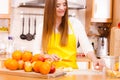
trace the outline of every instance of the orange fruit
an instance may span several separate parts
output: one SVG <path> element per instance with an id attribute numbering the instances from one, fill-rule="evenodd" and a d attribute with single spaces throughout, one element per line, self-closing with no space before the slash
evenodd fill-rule
<path id="1" fill-rule="evenodd" d="M 29 51 L 24 51 L 23 55 L 22 56 L 22 60 L 25 61 L 30 61 L 32 58 L 32 53 Z"/>
<path id="2" fill-rule="evenodd" d="M 45 61 L 46 62 L 43 62 L 41 66 L 39 68 L 40 73 L 46 75 L 44 74 L 48 74 L 49 73 L 51 68 L 51 64 L 50 63 Z"/>
<path id="3" fill-rule="evenodd" d="M 12 58 L 16 60 L 21 60 L 22 56 L 23 52 L 22 54 L 22 51 L 18 50 L 15 50 L 12 54 Z"/>
<path id="4" fill-rule="evenodd" d="M 33 65 L 33 69 L 35 72 L 39 72 L 39 68 L 42 65 L 43 62 L 42 61 L 34 61 L 33 63 L 35 64 Z M 35 62 L 35 63 L 34 62 Z"/>
<path id="5" fill-rule="evenodd" d="M 9 58 L 4 61 L 4 65 L 7 69 L 8 67 L 9 62 L 13 59 L 11 58 Z"/>
<path id="6" fill-rule="evenodd" d="M 32 56 L 32 61 L 31 59 L 32 62 L 37 61 L 38 61 L 38 59 L 40 55 L 41 54 L 36 54 Z"/>
<path id="7" fill-rule="evenodd" d="M 17 70 L 18 68 L 18 62 L 14 59 L 8 59 L 5 61 L 5 65 L 7 69 L 13 70 Z"/>

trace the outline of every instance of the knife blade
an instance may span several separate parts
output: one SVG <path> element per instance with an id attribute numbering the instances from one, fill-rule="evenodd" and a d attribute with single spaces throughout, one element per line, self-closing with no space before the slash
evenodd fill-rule
<path id="1" fill-rule="evenodd" d="M 67 59 L 60 58 L 59 62 L 60 61 L 71 62 L 73 62 L 71 60 Z"/>

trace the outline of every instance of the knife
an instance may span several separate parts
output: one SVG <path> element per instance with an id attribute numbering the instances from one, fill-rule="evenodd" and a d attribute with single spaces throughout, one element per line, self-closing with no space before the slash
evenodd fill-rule
<path id="1" fill-rule="evenodd" d="M 60 58 L 59 62 L 60 61 L 71 62 L 72 62 L 72 60 Z"/>

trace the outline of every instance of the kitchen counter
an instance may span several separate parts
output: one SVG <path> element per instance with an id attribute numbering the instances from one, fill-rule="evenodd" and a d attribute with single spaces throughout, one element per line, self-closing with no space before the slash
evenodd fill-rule
<path id="1" fill-rule="evenodd" d="M 90 59 L 86 57 L 77 57 L 77 62 L 86 62 L 88 67 L 87 69 L 91 69 L 92 65 L 90 64 L 92 64 Z"/>
<path id="2" fill-rule="evenodd" d="M 37 78 L 29 77 L 17 76 L 4 74 L 0 73 L 0 80 L 120 80 L 120 78 L 116 79 L 113 78 L 111 79 L 107 77 L 101 72 L 97 71 L 85 70 L 74 70 L 70 72 L 67 72 L 67 74 L 63 76 L 54 78 L 45 79 Z"/>

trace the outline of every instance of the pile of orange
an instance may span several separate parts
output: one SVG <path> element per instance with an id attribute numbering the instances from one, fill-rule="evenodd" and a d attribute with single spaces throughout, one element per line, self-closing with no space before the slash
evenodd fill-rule
<path id="1" fill-rule="evenodd" d="M 26 51 L 22 52 L 21 50 L 16 50 L 12 53 L 12 57 L 5 60 L 4 64 L 7 69 L 13 70 L 17 70 L 19 67 L 19 61 L 22 60 L 25 62 L 26 61 L 30 61 L 32 58 L 32 53 L 30 51 Z"/>
<path id="2" fill-rule="evenodd" d="M 51 68 L 51 64 L 45 61 L 45 62 L 40 61 L 36 61 L 33 67 L 33 70 L 38 73 L 44 74 L 44 75 L 49 73 Z"/>
<path id="3" fill-rule="evenodd" d="M 35 72 L 43 74 L 48 74 L 50 72 L 51 66 L 52 65 L 50 61 L 46 59 L 45 61 L 40 60 L 40 54 L 31 55 L 33 54 L 29 51 L 24 51 L 24 52 L 19 50 L 15 50 L 12 55 L 12 58 L 9 58 L 5 60 L 4 64 L 7 69 L 14 70 L 23 69 L 23 71 L 25 67 L 24 63 L 29 61 L 30 62 L 32 66 L 32 70 Z"/>

